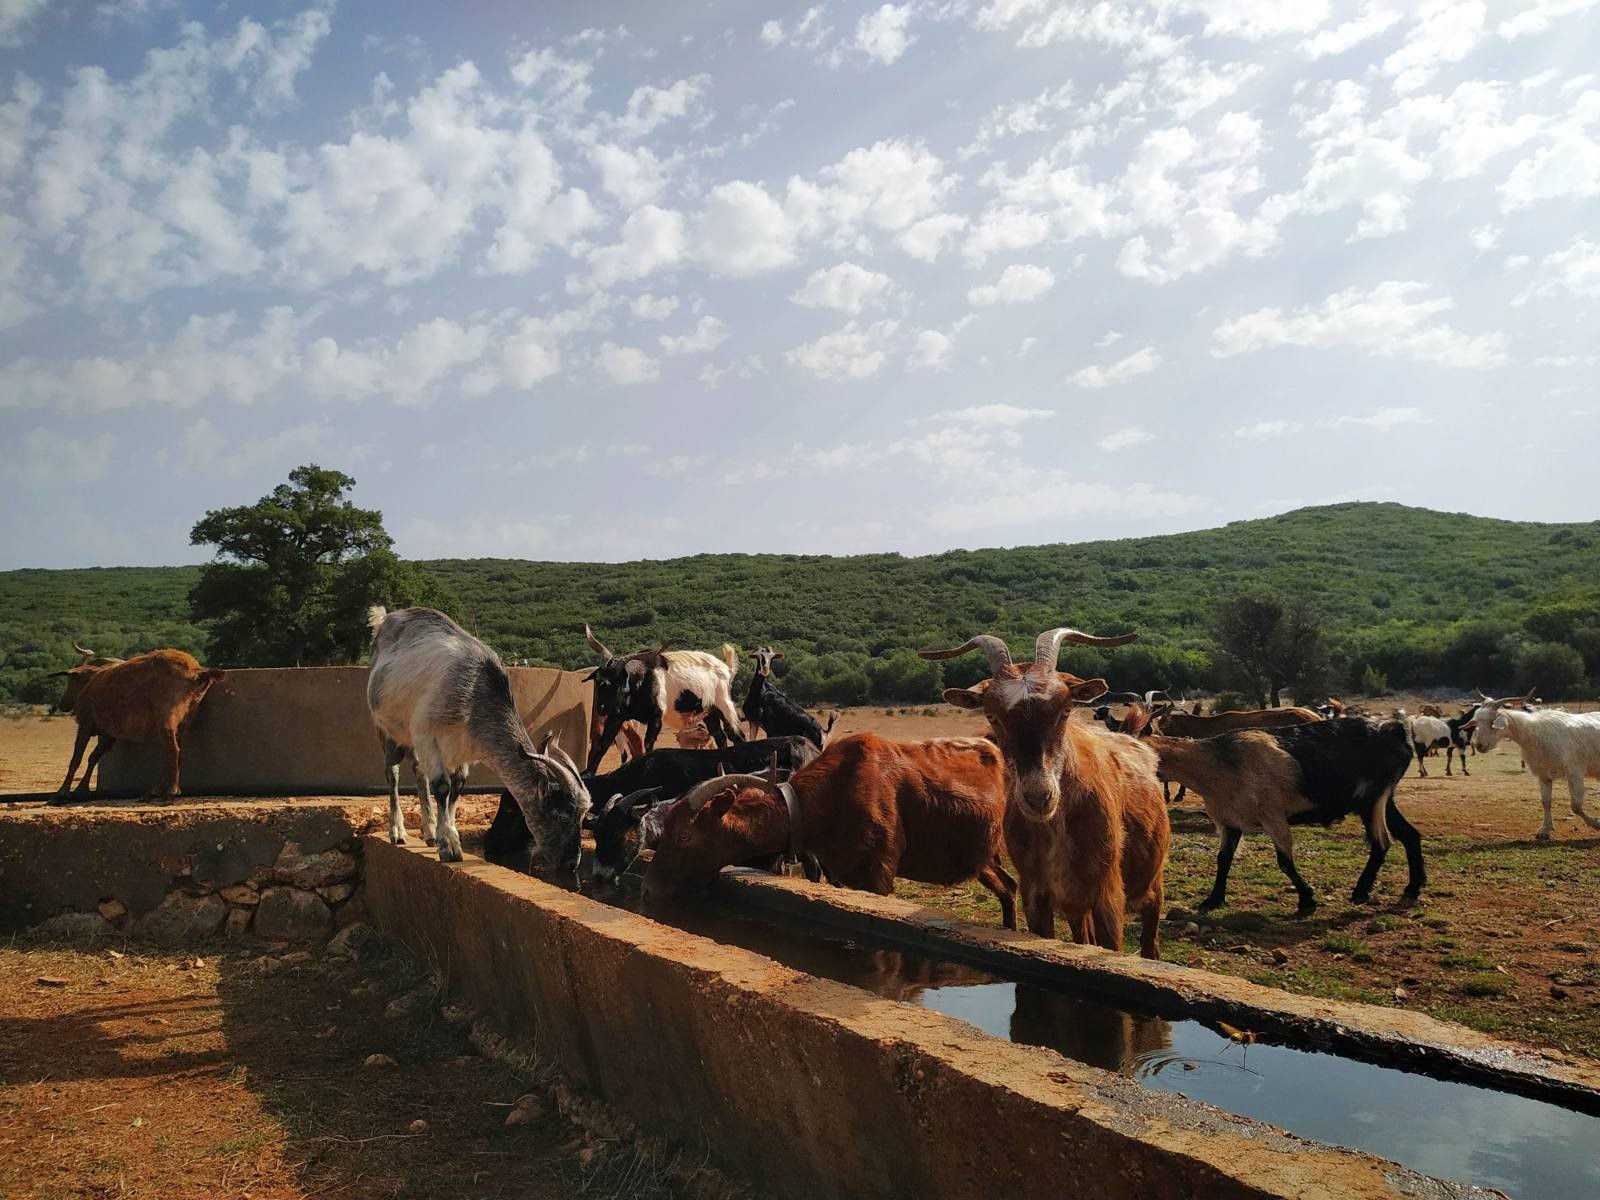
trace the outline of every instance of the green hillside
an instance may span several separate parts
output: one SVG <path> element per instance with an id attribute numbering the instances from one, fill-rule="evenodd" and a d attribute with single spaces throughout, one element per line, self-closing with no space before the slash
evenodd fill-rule
<path id="1" fill-rule="evenodd" d="M 788 652 L 787 689 L 809 700 L 932 699 L 942 672 L 909 654 L 913 648 L 989 630 L 1026 643 L 1043 628 L 1064 622 L 1103 632 L 1138 629 L 1142 643 L 1107 654 L 1073 647 L 1062 658 L 1070 670 L 1107 672 L 1116 687 L 1218 685 L 1207 629 L 1217 601 L 1237 591 L 1270 589 L 1311 598 L 1327 615 L 1339 642 L 1341 678 L 1354 686 L 1369 667 L 1395 686 L 1508 686 L 1539 643 L 1565 643 L 1582 655 L 1589 680 L 1600 677 L 1600 522 L 1566 525 L 1508 522 L 1386 504 L 1362 503 L 1313 508 L 1193 533 L 1072 545 L 953 552 L 925 557 L 718 555 L 618 564 L 548 563 L 513 560 L 443 560 L 426 564 L 461 596 L 469 626 L 509 658 L 570 667 L 591 662 L 578 630 L 583 619 L 617 652 L 663 642 L 683 648 L 772 643 Z M 204 656 L 204 631 L 187 622 L 186 592 L 198 574 L 193 567 L 0 572 L 0 700 L 39 693 L 41 673 L 67 665 L 73 636 L 105 654 L 173 644 Z M 979 670 L 976 661 L 944 664 L 943 681 L 964 682 Z"/>

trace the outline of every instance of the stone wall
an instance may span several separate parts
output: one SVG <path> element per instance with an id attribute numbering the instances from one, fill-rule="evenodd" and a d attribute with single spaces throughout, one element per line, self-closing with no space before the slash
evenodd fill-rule
<path id="1" fill-rule="evenodd" d="M 187 794 L 245 795 L 256 794 L 358 795 L 387 790 L 379 744 L 366 703 L 367 667 L 235 669 L 208 693 L 182 737 L 181 786 Z M 548 730 L 557 733 L 564 748 L 581 764 L 587 752 L 588 713 L 593 691 L 578 673 L 535 668 L 509 669 L 517 710 L 536 742 Z M 118 743 L 104 758 L 96 783 L 101 791 L 139 794 L 161 777 L 162 756 L 153 746 Z M 469 786 L 498 790 L 501 785 L 490 765 L 473 766 Z M 412 786 L 408 767 L 403 772 L 403 786 Z"/>
<path id="2" fill-rule="evenodd" d="M 165 945 L 181 945 L 219 933 L 238 934 L 249 930 L 266 938 L 300 940 L 323 937 L 364 916 L 362 834 L 376 824 L 371 804 L 305 806 L 213 803 L 140 810 L 37 810 L 0 813 L 0 933 L 36 927 L 60 934 L 82 935 L 120 931 Z"/>

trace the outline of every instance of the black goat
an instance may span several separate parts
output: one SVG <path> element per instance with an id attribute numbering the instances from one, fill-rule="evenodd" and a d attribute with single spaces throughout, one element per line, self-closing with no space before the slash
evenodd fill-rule
<path id="1" fill-rule="evenodd" d="M 591 795 L 598 798 L 589 820 L 597 841 L 596 863 L 627 863 L 621 849 L 609 850 L 610 845 L 622 846 L 651 798 L 643 793 L 654 791 L 657 799 L 675 799 L 695 783 L 716 777 L 721 772 L 755 772 L 770 766 L 775 754 L 780 769 L 794 770 L 816 758 L 818 751 L 805 737 L 786 737 L 743 742 L 715 750 L 661 749 L 649 752 L 606 774 L 583 776 Z M 526 851 L 530 838 L 519 809 L 503 791 L 498 809 L 484 840 L 484 857 L 513 858 Z"/>
<path id="2" fill-rule="evenodd" d="M 741 707 L 752 737 L 802 736 L 810 740 L 819 750 L 823 748 L 826 734 L 832 729 L 839 714 L 832 715 L 826 729 L 798 704 L 776 689 L 770 680 L 771 662 L 784 657 L 783 652 L 761 647 L 753 655 L 756 666 L 749 689 Z"/>

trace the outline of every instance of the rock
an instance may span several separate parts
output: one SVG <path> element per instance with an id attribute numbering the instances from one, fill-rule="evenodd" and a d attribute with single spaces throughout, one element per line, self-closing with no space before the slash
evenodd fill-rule
<path id="1" fill-rule="evenodd" d="M 586 1166 L 591 1163 L 595 1156 L 595 1152 L 592 1148 L 584 1147 L 577 1151 L 576 1158 L 580 1165 Z"/>
<path id="2" fill-rule="evenodd" d="M 337 909 L 335 915 L 336 927 L 343 928 L 352 924 L 368 921 L 368 914 L 364 891 L 358 889 L 355 894 Z"/>
<path id="3" fill-rule="evenodd" d="M 321 887 L 315 889 L 325 902 L 331 905 L 337 905 L 350 897 L 355 892 L 355 885 L 349 882 Z"/>
<path id="4" fill-rule="evenodd" d="M 194 897 L 181 892 L 173 892 L 155 909 L 147 913 L 134 924 L 133 931 L 139 937 L 164 945 L 181 945 L 214 935 L 227 917 L 228 905 L 215 894 Z"/>
<path id="5" fill-rule="evenodd" d="M 287 953 L 282 956 L 280 961 L 287 965 L 298 966 L 314 962 L 314 956 L 308 951 L 300 950 Z"/>
<path id="6" fill-rule="evenodd" d="M 36 985 L 47 987 L 59 988 L 68 986 L 70 981 L 65 978 L 46 976 L 41 976 L 36 979 Z"/>
<path id="7" fill-rule="evenodd" d="M 1184 924 L 1183 929 L 1184 933 L 1192 936 L 1200 933 L 1200 927 L 1198 923 L 1193 921 L 1189 921 Z"/>
<path id="8" fill-rule="evenodd" d="M 284 965 L 280 959 L 267 955 L 262 955 L 253 960 L 252 967 L 262 974 L 271 974 L 282 970 Z"/>
<path id="9" fill-rule="evenodd" d="M 1552 984 L 1549 989 L 1549 993 L 1553 999 L 1562 1000 L 1568 998 L 1569 994 L 1568 990 L 1560 985 Z"/>
<path id="10" fill-rule="evenodd" d="M 315 888 L 327 886 L 352 878 L 357 872 L 358 863 L 354 855 L 341 850 L 331 849 L 318 854 L 300 854 L 298 844 L 287 842 L 273 868 L 273 877 L 280 882 L 303 888 Z"/>
<path id="11" fill-rule="evenodd" d="M 128 910 L 125 904 L 119 900 L 115 898 L 102 902 L 98 906 L 98 910 L 103 919 L 109 922 L 114 922 L 127 915 Z"/>
<path id="12" fill-rule="evenodd" d="M 1393 990 L 1392 996 L 1397 1003 L 1404 1003 L 1409 997 L 1409 992 L 1403 987 L 1396 986 Z"/>
<path id="13" fill-rule="evenodd" d="M 37 926 L 35 932 L 51 938 L 70 940 L 111 935 L 116 932 L 113 926 L 99 913 L 68 912 L 52 917 Z"/>
<path id="14" fill-rule="evenodd" d="M 429 1128 L 428 1121 L 421 1119 L 415 1119 L 407 1127 L 409 1133 L 416 1135 L 421 1135 L 427 1133 Z"/>
<path id="15" fill-rule="evenodd" d="M 236 884 L 220 889 L 219 895 L 230 904 L 252 906 L 258 904 L 260 900 L 260 895 L 256 888 L 247 884 Z"/>
<path id="16" fill-rule="evenodd" d="M 421 987 L 405 994 L 390 1002 L 384 1013 L 385 1018 L 391 1020 L 401 1020 L 423 1013 L 432 1005 L 434 998 L 433 988 Z"/>
<path id="17" fill-rule="evenodd" d="M 546 1114 L 546 1106 L 542 1098 L 534 1094 L 527 1094 L 517 1099 L 505 1121 L 506 1127 L 514 1127 L 534 1123 Z"/>
<path id="18" fill-rule="evenodd" d="M 295 940 L 306 940 L 326 936 L 331 926 L 331 912 L 323 901 L 313 892 L 291 887 L 276 887 L 265 891 L 256 910 L 255 931 L 262 937 Z"/>
<path id="19" fill-rule="evenodd" d="M 1279 947 L 1275 947 L 1272 952 L 1272 959 L 1275 964 L 1280 965 L 1288 964 L 1289 956 L 1283 948 Z"/>
<path id="20" fill-rule="evenodd" d="M 363 1069 L 384 1069 L 397 1067 L 397 1063 L 390 1055 L 375 1053 L 368 1056 L 363 1063 Z"/>
<path id="21" fill-rule="evenodd" d="M 346 927 L 332 938 L 325 949 L 325 954 L 332 957 L 360 958 L 373 949 L 379 937 L 369 924 L 357 923 Z"/>
<path id="22" fill-rule="evenodd" d="M 226 922 L 225 931 L 229 937 L 241 936 L 248 931 L 253 914 L 250 908 L 238 907 L 230 910 Z"/>

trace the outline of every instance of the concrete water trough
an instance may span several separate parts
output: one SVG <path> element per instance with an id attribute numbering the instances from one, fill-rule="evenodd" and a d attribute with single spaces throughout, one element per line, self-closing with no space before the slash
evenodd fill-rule
<path id="1" fill-rule="evenodd" d="M 367 895 L 374 922 L 428 960 L 458 997 L 630 1119 L 708 1157 L 768 1193 L 787 1196 L 1418 1197 L 1488 1195 L 1479 1182 L 1532 1198 L 1599 1194 L 1600 1072 L 1412 1014 L 1296 997 L 1226 977 L 988 930 L 896 900 L 726 872 L 714 901 L 650 918 L 479 860 L 446 867 L 425 851 L 367 840 Z M 1325 1115 L 1312 1099 L 1322 1090 L 1359 1108 L 1331 1127 L 1360 1143 L 1362 1122 L 1377 1126 L 1376 1143 L 1422 1167 L 1297 1136 L 1276 1127 Z M 727 909 L 780 915 L 785 931 L 731 929 Z M 1234 1047 L 1218 1030 L 1224 1020 L 1262 1040 Z M 1246 1085 L 1204 1086 L 1233 1071 Z M 828 932 L 851 941 L 833 949 L 817 945 Z M 1213 1097 L 1232 1111 L 1182 1095 Z"/>

